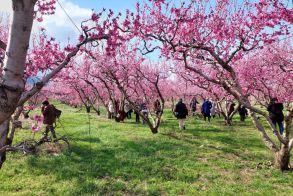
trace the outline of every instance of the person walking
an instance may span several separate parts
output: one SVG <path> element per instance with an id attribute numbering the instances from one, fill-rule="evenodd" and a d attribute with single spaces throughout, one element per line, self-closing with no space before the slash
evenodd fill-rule
<path id="1" fill-rule="evenodd" d="M 284 131 L 283 123 L 284 119 L 283 108 L 284 108 L 282 103 L 278 103 L 278 99 L 277 98 L 273 98 L 270 102 L 267 109 L 269 112 L 269 118 L 270 118 L 272 122 L 275 127 L 276 129 L 278 124 L 280 134 L 282 135 Z"/>
<path id="2" fill-rule="evenodd" d="M 238 110 L 239 115 L 240 117 L 240 121 L 243 122 L 245 121 L 246 116 L 248 116 L 248 112 L 245 106 L 243 105 L 241 105 Z"/>
<path id="3" fill-rule="evenodd" d="M 141 106 L 140 104 L 140 109 L 143 116 L 145 118 L 142 119 L 142 124 L 145 124 L 145 120 L 143 119 L 146 118 L 148 118 L 148 110 L 146 102 L 144 102 L 146 101 L 142 102 Z"/>
<path id="4" fill-rule="evenodd" d="M 114 118 L 114 114 L 115 110 L 114 109 L 114 105 L 111 99 L 108 104 L 108 119 L 113 119 Z"/>
<path id="5" fill-rule="evenodd" d="M 139 124 L 140 123 L 140 119 L 139 112 L 135 111 L 134 112 L 136 119 L 136 123 Z"/>
<path id="6" fill-rule="evenodd" d="M 211 109 L 211 117 L 215 118 L 216 113 L 216 109 L 217 103 L 215 101 L 211 101 L 212 106 Z"/>
<path id="7" fill-rule="evenodd" d="M 179 128 L 185 130 L 186 126 L 185 128 L 185 120 L 187 115 L 188 117 L 188 110 L 186 106 L 183 102 L 182 98 L 180 98 L 178 103 L 176 104 L 174 112 L 175 116 L 178 120 L 179 124 Z"/>
<path id="8" fill-rule="evenodd" d="M 55 142 L 57 139 L 53 124 L 55 123 L 56 119 L 56 108 L 52 105 L 51 105 L 47 100 L 42 102 L 41 112 L 42 112 L 44 118 L 43 119 L 43 124 L 47 126 L 46 127 L 43 138 L 47 138 L 48 137 L 48 133 L 51 132 L 51 133 Z"/>
<path id="9" fill-rule="evenodd" d="M 209 122 L 210 122 L 211 114 L 212 103 L 207 99 L 203 102 L 202 107 L 202 113 L 204 117 L 205 122 L 206 120 L 207 117 Z"/>
<path id="10" fill-rule="evenodd" d="M 141 109 L 140 106 L 140 102 L 138 98 L 135 102 L 135 107 L 133 108 L 135 116 L 135 121 L 138 125 L 140 122 L 140 118 L 139 114 Z"/>
<path id="11" fill-rule="evenodd" d="M 126 114 L 126 117 L 129 119 L 131 119 L 131 115 L 132 111 L 130 104 L 126 101 L 124 105 L 124 110 Z"/>
<path id="12" fill-rule="evenodd" d="M 193 97 L 191 103 L 190 102 L 190 107 L 192 114 L 192 116 L 195 116 L 196 114 L 196 110 L 197 108 L 196 107 L 198 103 L 197 99 L 195 98 L 197 97 Z"/>

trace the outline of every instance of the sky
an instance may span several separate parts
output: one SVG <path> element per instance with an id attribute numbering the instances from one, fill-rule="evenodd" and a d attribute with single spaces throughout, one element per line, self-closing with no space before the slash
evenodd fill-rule
<path id="1" fill-rule="evenodd" d="M 66 11 L 76 24 L 79 28 L 82 20 L 90 18 L 93 10 L 98 12 L 104 8 L 109 9 L 113 9 L 114 13 L 123 12 L 127 9 L 134 10 L 135 8 L 136 0 L 59 0 L 60 4 Z M 56 5 L 56 13 L 53 15 L 44 17 L 44 21 L 42 23 L 34 22 L 33 33 L 36 33 L 40 27 L 44 27 L 49 35 L 64 43 L 70 42 L 74 42 L 77 38 L 79 34 L 78 30 L 76 28 L 69 19 L 58 3 Z M 0 12 L 5 13 L 11 13 L 12 9 L 11 4 L 12 0 L 1 0 L 0 8 Z"/>

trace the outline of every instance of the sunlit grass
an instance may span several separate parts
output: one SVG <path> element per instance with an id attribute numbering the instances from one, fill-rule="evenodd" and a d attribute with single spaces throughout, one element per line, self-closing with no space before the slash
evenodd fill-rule
<path id="1" fill-rule="evenodd" d="M 252 195 L 293 195 L 293 172 L 281 172 L 269 166 L 273 159 L 271 154 L 264 146 L 257 132 L 249 121 L 241 123 L 237 117 L 234 121 L 234 126 L 229 127 L 224 126 L 223 119 L 216 118 L 210 123 L 205 122 L 201 119 L 188 119 L 186 131 L 179 131 L 177 123 L 169 110 L 164 116 L 163 123 L 158 134 L 153 135 L 146 126 L 134 123 L 135 119 L 128 120 L 124 123 L 116 123 L 105 118 L 104 112 L 98 118 L 93 112 L 90 116 L 90 124 L 87 114 L 83 111 L 77 112 L 77 110 L 64 105 L 56 104 L 63 111 L 61 121 L 64 129 L 59 125 L 57 132 L 59 136 L 64 135 L 68 136 L 70 140 L 70 147 L 63 150 L 61 154 L 49 155 L 45 153 L 25 156 L 19 153 L 9 153 L 5 164 L 0 172 L 0 195 L 203 195 Z M 16 135 L 16 142 L 33 137 L 29 130 L 19 130 Z M 34 138 L 40 138 L 42 134 L 38 133 Z"/>

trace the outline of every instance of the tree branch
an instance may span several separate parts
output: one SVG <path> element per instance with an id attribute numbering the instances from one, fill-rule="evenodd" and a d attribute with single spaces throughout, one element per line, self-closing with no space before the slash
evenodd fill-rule
<path id="1" fill-rule="evenodd" d="M 78 44 L 76 46 L 70 53 L 68 53 L 64 60 L 53 70 L 50 73 L 43 77 L 43 78 L 40 82 L 36 83 L 34 87 L 30 90 L 22 94 L 22 95 L 18 103 L 18 105 L 22 105 L 30 98 L 35 94 L 41 90 L 49 81 L 52 78 L 60 72 L 70 61 L 79 51 L 82 46 L 87 43 L 90 42 L 97 40 L 107 39 L 109 38 L 108 35 L 104 35 L 98 38 L 88 38 L 88 37 L 87 33 L 86 36 L 84 40 Z"/>
<path id="2" fill-rule="evenodd" d="M 1 39 L 0 42 L 0 48 L 4 50 L 6 50 L 7 44 L 6 46 L 6 42 L 5 44 Z"/>
<path id="3" fill-rule="evenodd" d="M 293 138 L 292 138 L 289 143 L 289 153 L 292 149 L 293 147 Z"/>
<path id="4" fill-rule="evenodd" d="M 279 149 L 275 144 L 268 136 L 265 131 L 264 127 L 261 124 L 257 118 L 257 117 L 254 112 L 250 112 L 254 125 L 255 125 L 261 134 L 263 140 L 265 144 L 271 151 L 275 152 L 275 153 L 279 151 Z"/>

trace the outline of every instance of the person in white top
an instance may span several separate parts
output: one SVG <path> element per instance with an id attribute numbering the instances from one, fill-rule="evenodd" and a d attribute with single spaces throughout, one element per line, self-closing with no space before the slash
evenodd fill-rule
<path id="1" fill-rule="evenodd" d="M 211 112 L 211 116 L 214 118 L 216 114 L 216 102 L 211 100 L 212 104 Z"/>
<path id="2" fill-rule="evenodd" d="M 114 117 L 114 105 L 111 99 L 108 104 L 108 119 L 113 119 Z"/>

